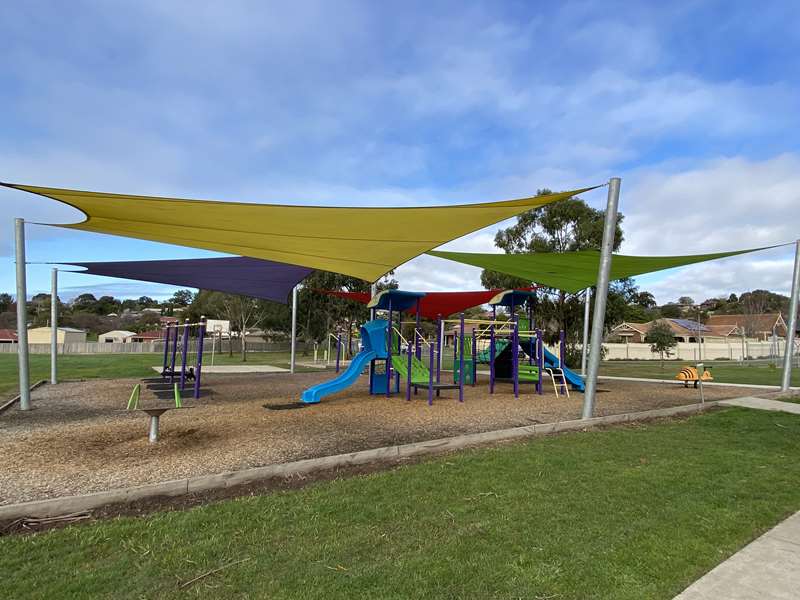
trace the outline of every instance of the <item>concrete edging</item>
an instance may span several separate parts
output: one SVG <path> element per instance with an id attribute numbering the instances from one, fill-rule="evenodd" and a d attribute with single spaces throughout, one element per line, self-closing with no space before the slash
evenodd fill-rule
<path id="1" fill-rule="evenodd" d="M 55 498 L 0 506 L 0 520 L 11 520 L 23 517 L 45 517 L 89 510 L 110 504 L 123 503 L 141 499 L 162 496 L 177 496 L 195 492 L 220 489 L 276 477 L 285 477 L 310 473 L 316 471 L 363 464 L 386 459 L 397 459 L 439 454 L 451 451 L 490 443 L 538 436 L 648 419 L 697 413 L 718 405 L 717 400 L 703 404 L 696 404 L 578 420 L 538 424 L 373 449 L 228 472 L 92 493 L 84 495 Z"/>
<path id="2" fill-rule="evenodd" d="M 0 414 L 12 407 L 16 403 L 20 400 L 20 395 L 18 395 L 12 399 L 4 404 L 0 405 Z M 32 391 L 44 384 L 48 383 L 48 380 L 42 379 L 33 384 L 30 388 L 30 391 Z"/>

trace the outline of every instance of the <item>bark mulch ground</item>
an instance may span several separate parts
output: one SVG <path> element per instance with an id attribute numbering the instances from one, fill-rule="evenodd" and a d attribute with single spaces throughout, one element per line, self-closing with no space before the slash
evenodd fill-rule
<path id="1" fill-rule="evenodd" d="M 466 388 L 464 404 L 457 402 L 457 390 L 445 391 L 429 408 L 425 392 L 406 402 L 403 393 L 390 398 L 368 395 L 366 377 L 341 394 L 324 399 L 320 404 L 296 410 L 265 410 L 264 405 L 281 405 L 297 401 L 304 388 L 332 377 L 331 372 L 295 374 L 208 375 L 203 382 L 211 390 L 199 400 L 186 399 L 189 410 L 169 411 L 162 418 L 160 443 L 148 444 L 146 414 L 123 410 L 136 380 L 97 380 L 48 385 L 35 390 L 32 397 L 33 411 L 22 413 L 17 408 L 0 415 L 0 456 L 4 457 L 0 478 L 0 504 L 5 504 L 106 490 L 399 444 L 580 417 L 583 394 L 557 398 L 549 384 L 541 396 L 532 393 L 530 387 L 523 387 L 520 399 L 514 399 L 511 384 L 498 384 L 495 395 L 489 395 L 487 384 Z M 675 385 L 601 380 L 595 414 L 604 415 L 698 403 L 699 391 Z M 748 389 L 706 386 L 706 399 L 710 400 L 748 395 Z M 158 402 L 144 394 L 143 404 Z"/>

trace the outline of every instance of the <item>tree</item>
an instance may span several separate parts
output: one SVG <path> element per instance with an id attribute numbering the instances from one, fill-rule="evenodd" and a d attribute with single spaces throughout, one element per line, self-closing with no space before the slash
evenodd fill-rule
<path id="1" fill-rule="evenodd" d="M 682 314 L 680 306 L 674 303 L 669 303 L 661 307 L 660 308 L 660 314 L 665 318 L 681 318 Z"/>
<path id="2" fill-rule="evenodd" d="M 15 305 L 13 297 L 7 293 L 0 293 L 0 313 L 5 312 L 10 312 Z"/>
<path id="3" fill-rule="evenodd" d="M 681 296 L 678 300 L 678 305 L 690 306 L 694 305 L 694 301 L 691 297 L 685 296 Z"/>
<path id="4" fill-rule="evenodd" d="M 528 211 L 518 216 L 514 225 L 498 232 L 495 237 L 495 245 L 507 253 L 564 252 L 601 248 L 605 212 L 589 207 L 582 199 L 570 198 Z M 545 332 L 546 341 L 551 342 L 557 340 L 559 328 L 565 330 L 569 344 L 576 344 L 581 335 L 583 316 L 583 294 L 569 294 L 557 289 L 540 287 L 535 302 L 535 312 L 537 323 Z M 530 286 L 531 282 L 485 269 L 481 276 L 481 284 L 487 288 L 516 288 Z M 618 214 L 614 250 L 618 249 L 623 239 L 621 224 L 624 215 Z M 622 314 L 628 299 L 624 291 L 610 309 Z M 538 195 L 551 193 L 550 190 L 539 190 Z"/>
<path id="5" fill-rule="evenodd" d="M 672 350 L 677 344 L 670 326 L 664 321 L 657 321 L 649 330 L 645 338 L 645 342 L 650 344 L 650 348 L 652 352 L 657 352 L 660 354 L 661 368 L 663 371 L 664 365 L 664 355 L 670 356 Z"/>
<path id="6" fill-rule="evenodd" d="M 95 312 L 97 303 L 97 300 L 93 294 L 85 293 L 74 298 L 71 304 L 73 310 L 85 312 Z"/>
<path id="7" fill-rule="evenodd" d="M 168 302 L 175 306 L 185 307 L 190 305 L 194 297 L 194 293 L 190 290 L 186 289 L 182 289 L 176 291 L 172 296 Z"/>
<path id="8" fill-rule="evenodd" d="M 147 296 L 140 296 L 136 302 L 139 308 L 139 309 L 148 308 L 154 308 L 159 306 L 159 303 L 155 300 Z"/>

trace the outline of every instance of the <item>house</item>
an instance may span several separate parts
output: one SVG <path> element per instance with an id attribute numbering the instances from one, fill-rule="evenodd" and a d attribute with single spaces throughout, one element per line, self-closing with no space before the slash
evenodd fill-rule
<path id="1" fill-rule="evenodd" d="M 122 330 L 112 330 L 98 335 L 98 342 L 103 343 L 129 343 L 137 334 L 134 332 Z"/>
<path id="2" fill-rule="evenodd" d="M 718 328 L 722 330 L 729 329 L 739 336 L 743 332 L 748 337 L 755 338 L 762 341 L 768 340 L 774 335 L 785 338 L 787 331 L 787 325 L 781 313 L 765 313 L 763 314 L 745 314 L 713 315 L 709 316 L 706 325 L 713 329 Z"/>
<path id="3" fill-rule="evenodd" d="M 18 340 L 16 331 L 11 329 L 0 329 L 0 344 L 16 343 Z"/>
<path id="4" fill-rule="evenodd" d="M 86 331 L 74 328 L 66 327 L 58 327 L 56 336 L 57 343 L 61 344 L 68 343 L 85 343 L 87 335 Z M 28 330 L 28 344 L 49 344 L 51 341 L 51 327 L 42 327 L 32 328 Z"/>
<path id="5" fill-rule="evenodd" d="M 607 341 L 620 341 L 626 343 L 644 343 L 648 332 L 659 321 L 667 323 L 672 331 L 676 342 L 696 343 L 698 334 L 703 342 L 710 341 L 722 341 L 732 332 L 725 325 L 714 328 L 689 319 L 665 318 L 645 323 L 629 323 L 625 322 L 613 328 L 607 336 Z"/>
<path id="6" fill-rule="evenodd" d="M 171 316 L 162 316 L 159 318 L 159 322 L 162 326 L 173 325 L 178 324 L 179 320 L 177 317 Z"/>
<path id="7" fill-rule="evenodd" d="M 129 340 L 129 342 L 148 342 L 159 341 L 164 339 L 164 330 L 151 330 L 143 332 L 135 333 Z"/>
<path id="8" fill-rule="evenodd" d="M 613 327 L 607 337 L 607 341 L 620 341 L 626 343 L 644 343 L 645 338 L 650 328 L 650 323 L 632 323 L 625 322 Z"/>

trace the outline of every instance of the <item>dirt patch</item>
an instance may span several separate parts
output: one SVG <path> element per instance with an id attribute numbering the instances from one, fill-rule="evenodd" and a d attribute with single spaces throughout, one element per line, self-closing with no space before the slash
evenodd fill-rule
<path id="1" fill-rule="evenodd" d="M 575 392 L 570 398 L 556 397 L 550 385 L 541 396 L 525 386 L 516 400 L 510 384 L 499 384 L 491 396 L 485 384 L 465 388 L 465 403 L 457 402 L 458 390 L 446 391 L 428 407 L 426 393 L 420 393 L 408 403 L 402 393 L 391 398 L 367 395 L 365 377 L 347 391 L 300 410 L 267 410 L 263 406 L 296 402 L 304 388 L 332 377 L 329 373 L 210 375 L 203 381 L 213 391 L 198 400 L 185 400 L 193 409 L 167 412 L 162 418 L 159 444 L 147 443 L 147 416 L 140 412 L 128 413 L 122 410 L 136 380 L 90 381 L 45 386 L 33 392 L 33 411 L 23 413 L 15 409 L 0 416 L 0 453 L 3 457 L 3 468 L 0 472 L 0 505 L 94 492 L 413 442 L 526 425 L 580 418 L 583 395 Z M 602 381 L 596 408 L 597 416 L 698 403 L 699 391 L 668 384 L 614 381 Z M 737 397 L 753 392 L 745 389 L 713 386 L 705 389 L 707 400 Z"/>

